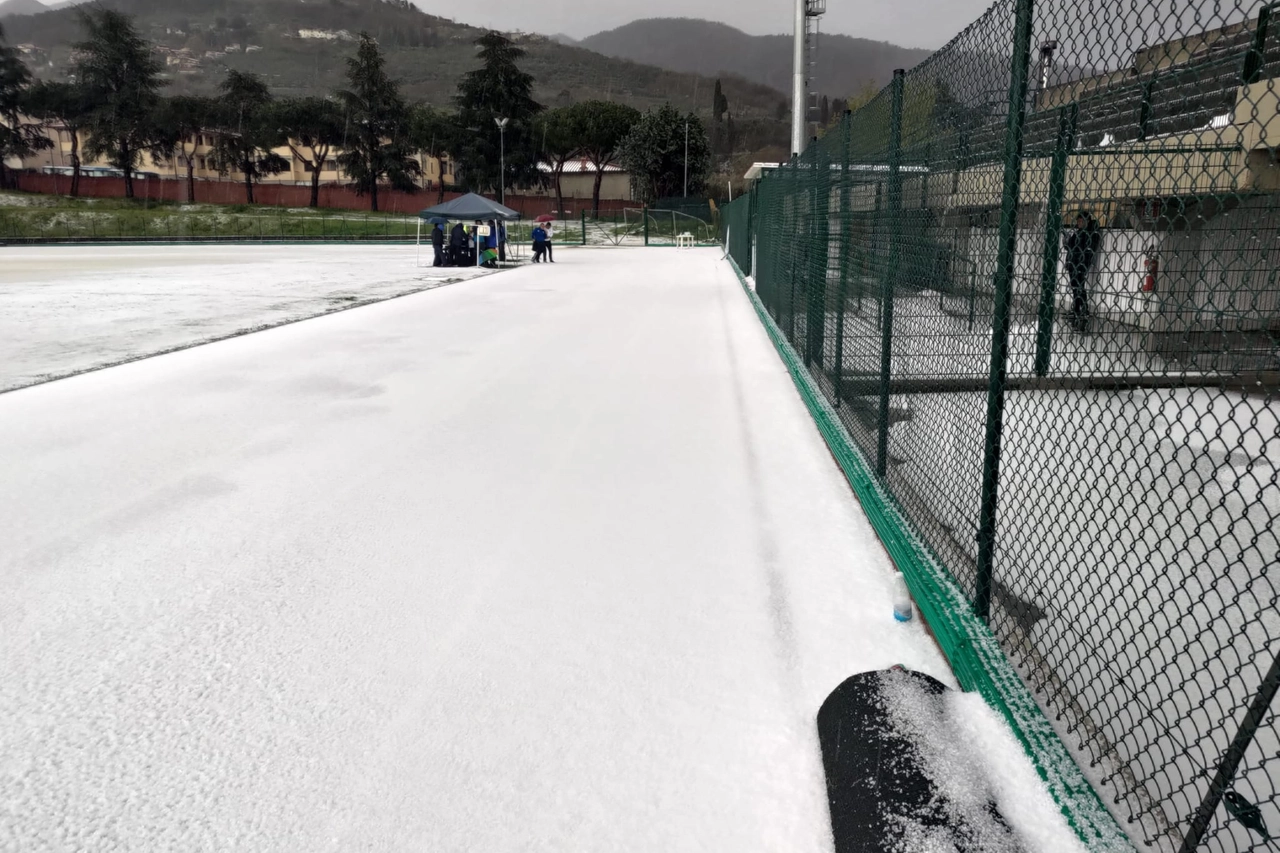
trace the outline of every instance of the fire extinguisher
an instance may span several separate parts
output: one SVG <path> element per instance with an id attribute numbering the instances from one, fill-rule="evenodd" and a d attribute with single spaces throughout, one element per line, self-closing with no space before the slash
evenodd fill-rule
<path id="1" fill-rule="evenodd" d="M 1148 250 L 1144 259 L 1144 276 L 1141 288 L 1141 292 L 1153 292 L 1155 291 L 1159 268 L 1159 261 L 1158 257 L 1153 250 Z"/>

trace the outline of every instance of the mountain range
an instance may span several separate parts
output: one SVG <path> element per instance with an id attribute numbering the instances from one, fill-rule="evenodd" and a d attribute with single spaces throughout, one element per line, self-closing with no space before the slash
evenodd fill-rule
<path id="1" fill-rule="evenodd" d="M 790 35 L 753 36 L 727 25 L 704 20 L 677 18 L 644 19 L 582 39 L 577 45 L 605 55 L 699 75 L 734 75 L 785 92 L 790 92 L 794 43 Z M 871 85 L 878 89 L 888 83 L 895 68 L 911 68 L 932 52 L 841 35 L 819 35 L 815 59 L 815 90 L 835 98 L 852 95 Z"/>
<path id="2" fill-rule="evenodd" d="M 448 104 L 462 75 L 477 65 L 474 43 L 483 30 L 424 13 L 408 0 L 98 0 L 134 17 L 140 32 L 166 54 L 171 91 L 213 92 L 228 68 L 262 74 L 281 95 L 327 93 L 344 84 L 345 58 L 354 53 L 355 34 L 366 30 L 380 41 L 391 72 L 401 80 L 407 96 L 438 105 Z M 535 98 L 553 107 L 591 98 L 613 98 L 643 108 L 669 101 L 680 108 L 710 112 L 714 79 L 612 57 L 537 35 L 518 35 L 516 40 L 527 53 L 520 65 L 536 78 Z M 4 23 L 8 43 L 35 45 L 40 57 L 33 65 L 39 76 L 58 77 L 65 73 L 73 44 L 83 37 L 75 8 L 62 8 L 35 14 L 6 15 Z M 745 116 L 772 117 L 787 109 L 784 93 L 741 77 L 722 81 L 736 113 Z M 2 10 L 36 0 L 7 0 Z"/>
<path id="3" fill-rule="evenodd" d="M 356 34 L 366 30 L 378 39 L 390 69 L 409 98 L 440 106 L 449 105 L 462 75 L 477 66 L 475 41 L 484 30 L 426 13 L 406 0 L 95 0 L 133 16 L 140 32 L 165 56 L 168 93 L 213 93 L 229 68 L 261 74 L 278 95 L 326 94 L 344 86 L 345 59 L 354 53 Z M 550 108 L 595 98 L 619 101 L 643 109 L 667 102 L 709 116 L 716 82 L 719 78 L 737 129 L 737 149 L 744 152 L 787 145 L 790 77 L 790 39 L 786 36 L 750 36 L 726 25 L 692 19 L 648 19 L 577 42 L 564 35 L 517 34 L 512 36 L 527 53 L 519 64 L 536 79 L 534 97 Z M 83 37 L 73 0 L 44 5 L 37 0 L 1 0 L 0 12 L 8 43 L 28 46 L 25 52 L 38 77 L 63 78 L 70 64 L 72 45 Z M 855 93 L 869 83 L 884 85 L 895 67 L 913 64 L 927 52 L 841 36 L 826 36 L 818 56 L 818 90 L 835 98 Z"/>
<path id="4" fill-rule="evenodd" d="M 0 20 L 10 16 L 32 15 L 76 5 L 86 0 L 64 0 L 52 3 L 43 3 L 38 0 L 3 0 L 0 4 Z"/>

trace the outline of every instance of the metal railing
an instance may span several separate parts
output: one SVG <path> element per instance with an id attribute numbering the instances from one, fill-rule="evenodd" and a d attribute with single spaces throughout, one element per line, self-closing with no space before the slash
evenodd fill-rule
<path id="1" fill-rule="evenodd" d="M 1280 731 L 1272 701 L 1280 684 L 1280 400 L 1280 44 L 1270 4 L 1182 0 L 1136 4 L 1001 0 L 945 47 L 830 128 L 805 154 L 768 175 L 724 212 L 722 234 L 733 257 L 922 544 L 942 564 L 995 637 L 1107 807 L 1140 850 L 1270 850 L 1269 832 L 1280 832 Z"/>

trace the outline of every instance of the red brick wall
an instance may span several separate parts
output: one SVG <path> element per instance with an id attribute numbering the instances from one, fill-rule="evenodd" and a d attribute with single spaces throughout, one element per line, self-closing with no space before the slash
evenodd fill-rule
<path id="1" fill-rule="evenodd" d="M 439 198 L 437 189 L 410 194 L 386 188 L 379 188 L 379 209 L 384 212 L 411 214 L 435 205 Z M 254 187 L 256 202 L 262 205 L 293 207 L 307 207 L 310 200 L 310 186 L 263 184 Z M 196 181 L 196 203 L 211 204 L 245 204 L 245 190 L 243 184 L 231 181 Z M 138 179 L 134 180 L 135 198 L 177 202 L 186 201 L 186 181 L 171 179 Z M 350 185 L 321 185 L 318 205 L 322 208 L 369 210 L 369 197 L 360 197 Z M 69 194 L 71 180 L 70 176 L 23 172 L 17 174 L 17 188 L 23 191 L 44 194 Z M 82 197 L 118 198 L 124 197 L 124 179 L 108 177 L 80 177 L 80 193 Z M 552 212 L 555 207 L 555 198 L 507 194 L 506 204 L 528 218 Z M 582 210 L 591 211 L 591 199 L 564 199 L 569 215 L 576 216 Z M 611 212 L 637 206 L 636 202 L 601 199 L 601 213 Z M 444 200 L 456 198 L 461 194 L 448 192 Z"/>

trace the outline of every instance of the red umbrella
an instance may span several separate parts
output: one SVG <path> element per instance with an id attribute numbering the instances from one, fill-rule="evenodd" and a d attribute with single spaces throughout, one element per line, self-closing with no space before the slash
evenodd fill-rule
<path id="1" fill-rule="evenodd" d="M 539 223 L 545 223 L 554 222 L 556 219 L 555 215 L 546 214 L 538 216 L 535 221 Z"/>

